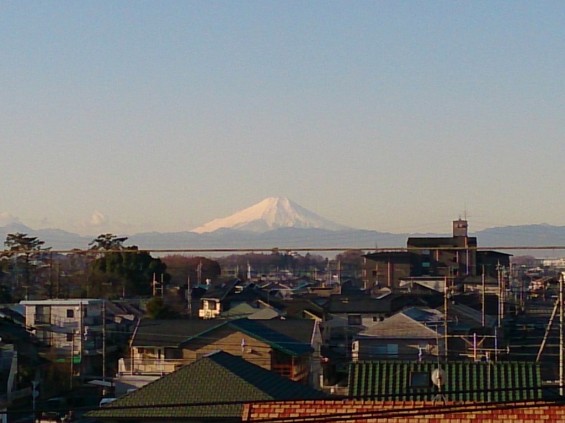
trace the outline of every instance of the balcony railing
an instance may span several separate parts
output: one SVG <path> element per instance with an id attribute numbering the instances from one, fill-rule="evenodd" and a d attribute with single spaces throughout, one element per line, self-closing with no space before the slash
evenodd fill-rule
<path id="1" fill-rule="evenodd" d="M 118 372 L 122 375 L 125 374 L 144 374 L 148 375 L 161 374 L 165 374 L 173 372 L 181 366 L 188 363 L 186 360 L 176 359 L 122 359 L 119 360 Z"/>

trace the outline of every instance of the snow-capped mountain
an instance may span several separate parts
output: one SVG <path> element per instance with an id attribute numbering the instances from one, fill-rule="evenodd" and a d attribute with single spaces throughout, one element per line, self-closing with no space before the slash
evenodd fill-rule
<path id="1" fill-rule="evenodd" d="M 222 229 L 227 229 L 252 232 L 261 233 L 281 228 L 310 228 L 332 230 L 344 230 L 349 228 L 330 221 L 306 209 L 286 198 L 282 197 L 269 197 L 254 205 L 231 215 L 227 217 L 215 219 L 191 231 L 199 234 L 212 232 Z"/>

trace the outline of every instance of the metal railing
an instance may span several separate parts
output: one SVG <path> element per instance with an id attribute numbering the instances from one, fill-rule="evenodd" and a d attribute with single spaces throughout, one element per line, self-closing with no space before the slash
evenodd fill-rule
<path id="1" fill-rule="evenodd" d="M 123 358 L 119 360 L 118 367 L 118 374 L 145 374 L 149 375 L 158 374 L 165 374 L 173 372 L 181 366 L 188 363 L 188 360 L 176 359 L 125 359 Z"/>

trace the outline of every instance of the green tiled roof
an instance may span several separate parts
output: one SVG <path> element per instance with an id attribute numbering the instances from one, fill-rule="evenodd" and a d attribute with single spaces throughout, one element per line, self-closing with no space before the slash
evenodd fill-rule
<path id="1" fill-rule="evenodd" d="M 243 403 L 218 405 L 216 403 L 296 399 L 312 399 L 327 398 L 326 394 L 280 376 L 237 357 L 224 352 L 216 352 L 159 379 L 97 410 L 87 413 L 88 417 L 105 420 L 120 419 L 186 419 L 241 419 Z"/>
<path id="2" fill-rule="evenodd" d="M 452 362 L 439 365 L 445 374 L 445 381 L 441 391 L 449 401 L 513 401 L 542 399 L 540 365 L 532 362 Z M 438 389 L 431 381 L 431 373 L 439 367 L 437 363 L 427 362 L 384 361 L 369 361 L 349 364 L 349 395 L 356 398 L 383 400 L 433 400 L 438 393 Z M 415 376 L 420 376 L 420 384 L 416 385 L 412 379 Z"/>

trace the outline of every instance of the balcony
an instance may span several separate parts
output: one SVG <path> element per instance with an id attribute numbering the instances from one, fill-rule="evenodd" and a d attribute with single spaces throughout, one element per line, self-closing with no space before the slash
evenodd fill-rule
<path id="1" fill-rule="evenodd" d="M 187 364 L 187 360 L 175 359 L 125 359 L 119 359 L 118 373 L 121 375 L 131 375 L 135 374 L 152 375 L 160 375 L 170 373 L 176 370 L 183 365 Z"/>

